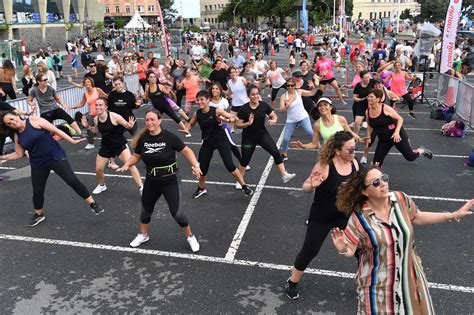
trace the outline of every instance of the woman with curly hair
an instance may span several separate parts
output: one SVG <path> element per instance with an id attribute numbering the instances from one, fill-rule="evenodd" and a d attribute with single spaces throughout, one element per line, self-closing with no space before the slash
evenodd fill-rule
<path id="1" fill-rule="evenodd" d="M 358 173 L 339 189 L 336 201 L 336 205 L 341 212 L 350 216 L 345 230 L 337 227 L 330 233 L 334 244 L 340 255 L 351 257 L 357 250 L 359 263 L 356 278 L 358 305 L 357 314 L 435 314 L 428 289 L 428 283 L 419 258 L 414 248 L 413 224 L 422 225 L 450 222 L 454 220 L 459 221 L 473 212 L 469 210 L 474 204 L 474 199 L 470 200 L 455 212 L 448 212 L 440 213 L 420 211 L 411 198 L 403 192 L 389 190 L 389 177 L 376 168 L 372 168 Z"/>
<path id="2" fill-rule="evenodd" d="M 339 186 L 359 170 L 359 165 L 355 157 L 355 149 L 356 143 L 351 132 L 343 131 L 339 131 L 329 138 L 321 150 L 319 160 L 313 168 L 310 175 L 304 183 L 302 188 L 304 192 L 315 192 L 308 220 L 306 235 L 303 247 L 296 258 L 291 273 L 291 277 L 288 279 L 285 287 L 288 298 L 294 300 L 299 298 L 297 285 L 301 279 L 305 270 L 313 258 L 318 254 L 323 242 L 328 234 L 333 228 L 338 227 L 342 229 L 346 226 L 348 218 L 337 209 L 336 204 L 336 196 Z"/>

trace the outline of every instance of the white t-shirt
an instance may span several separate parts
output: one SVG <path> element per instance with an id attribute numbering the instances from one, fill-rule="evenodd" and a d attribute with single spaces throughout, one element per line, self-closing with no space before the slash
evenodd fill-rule
<path id="1" fill-rule="evenodd" d="M 435 68 L 435 58 L 434 54 L 431 53 L 428 57 L 429 63 L 429 68 Z"/>
<path id="2" fill-rule="evenodd" d="M 300 48 L 301 46 L 302 40 L 300 38 L 296 38 L 294 41 L 297 48 Z"/>
<path id="3" fill-rule="evenodd" d="M 267 61 L 263 60 L 256 60 L 256 65 L 258 70 L 257 74 L 261 75 L 265 70 L 269 67 Z"/>
<path id="4" fill-rule="evenodd" d="M 285 120 L 289 123 L 293 123 L 301 121 L 309 117 L 309 116 L 307 112 L 304 107 L 302 99 L 298 92 L 296 92 L 297 94 L 296 99 L 291 103 L 287 109 L 287 120 Z M 284 95 L 286 101 L 287 99 L 288 101 L 288 93 L 287 91 Z"/>
<path id="5" fill-rule="evenodd" d="M 224 97 L 222 97 L 220 101 L 216 103 L 211 99 L 209 103 L 209 105 L 217 108 L 218 109 L 227 110 L 228 106 L 229 108 L 229 103 L 227 99 Z"/>
<path id="6" fill-rule="evenodd" d="M 234 107 L 238 107 L 243 105 L 249 102 L 250 100 L 247 94 L 246 86 L 244 85 L 242 77 L 238 77 L 235 83 L 234 84 L 230 78 L 227 83 L 227 84 L 232 93 L 232 106 Z"/>
<path id="7" fill-rule="evenodd" d="M 191 53 L 192 57 L 194 60 L 198 60 L 202 59 L 202 55 L 203 49 L 201 46 L 196 45 L 191 48 Z"/>
<path id="8" fill-rule="evenodd" d="M 271 70 L 270 69 L 267 73 L 267 78 L 271 80 L 272 84 L 272 88 L 279 88 L 284 85 L 286 81 L 283 75 L 282 74 L 286 72 L 283 69 L 279 68 L 273 71 Z"/>

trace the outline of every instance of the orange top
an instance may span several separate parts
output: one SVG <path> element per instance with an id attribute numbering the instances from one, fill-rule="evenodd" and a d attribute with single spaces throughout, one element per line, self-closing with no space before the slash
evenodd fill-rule
<path id="1" fill-rule="evenodd" d="M 292 43 L 294 38 L 292 38 L 294 37 L 290 34 L 287 39 L 289 44 L 291 44 Z"/>
<path id="2" fill-rule="evenodd" d="M 97 114 L 97 112 L 95 106 L 96 101 L 99 97 L 100 96 L 98 91 L 97 88 L 94 87 L 91 94 L 90 95 L 87 91 L 84 93 L 86 100 L 86 101 L 89 106 L 89 114 L 92 116 L 96 116 Z"/>
<path id="3" fill-rule="evenodd" d="M 186 103 L 195 102 L 197 98 L 196 99 L 196 94 L 198 93 L 200 89 L 200 85 L 198 79 L 199 78 L 195 76 L 191 76 L 193 77 L 185 79 L 182 82 L 184 87 L 186 90 Z"/>

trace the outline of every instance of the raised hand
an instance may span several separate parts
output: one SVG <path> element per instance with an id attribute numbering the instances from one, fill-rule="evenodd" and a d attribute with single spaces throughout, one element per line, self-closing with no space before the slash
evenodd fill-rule
<path id="1" fill-rule="evenodd" d="M 339 252 L 346 252 L 348 248 L 347 246 L 349 246 L 345 243 L 345 239 L 344 230 L 342 230 L 337 227 L 331 231 L 331 238 L 333 242 L 334 245 Z"/>

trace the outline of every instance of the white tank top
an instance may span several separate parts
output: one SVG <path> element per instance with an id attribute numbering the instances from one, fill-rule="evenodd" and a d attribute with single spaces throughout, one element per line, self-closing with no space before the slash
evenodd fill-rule
<path id="1" fill-rule="evenodd" d="M 304 107 L 302 98 L 301 97 L 297 91 L 295 91 L 296 95 L 296 99 L 290 105 L 287 109 L 287 122 L 290 123 L 298 122 L 304 120 L 304 119 L 309 117 L 309 116 Z M 284 96 L 287 101 L 288 98 L 288 93 L 287 91 L 284 95 Z"/>
<path id="2" fill-rule="evenodd" d="M 237 107 L 239 107 L 249 102 L 250 102 L 250 100 L 247 95 L 247 91 L 246 87 L 243 82 L 242 77 L 238 77 L 236 82 L 234 84 L 231 79 L 227 81 L 228 86 L 230 89 L 232 93 L 232 106 Z"/>

